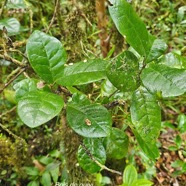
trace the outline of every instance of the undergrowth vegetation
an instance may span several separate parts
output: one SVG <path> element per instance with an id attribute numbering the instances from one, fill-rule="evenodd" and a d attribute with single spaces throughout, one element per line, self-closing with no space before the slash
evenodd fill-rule
<path id="1" fill-rule="evenodd" d="M 184 185 L 185 181 L 186 163 L 185 141 L 186 137 L 186 94 L 186 61 L 185 34 L 186 22 L 185 17 L 186 7 L 183 1 L 156 0 L 152 1 L 100 0 L 66 0 L 60 1 L 6 0 L 1 2 L 0 17 L 0 94 L 0 185 L 14 185 L 43 186 L 76 184 L 133 186 L 138 185 L 169 185 L 173 184 Z"/>

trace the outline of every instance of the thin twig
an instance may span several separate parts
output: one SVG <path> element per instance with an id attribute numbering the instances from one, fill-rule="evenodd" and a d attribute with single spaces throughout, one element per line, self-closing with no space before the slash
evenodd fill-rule
<path id="1" fill-rule="evenodd" d="M 0 127 L 5 131 L 11 136 L 15 138 L 13 139 L 16 139 L 23 142 L 24 146 L 28 146 L 27 145 L 26 141 L 22 138 L 18 136 L 13 133 L 7 128 L 2 124 L 0 122 Z"/>
<path id="2" fill-rule="evenodd" d="M 0 93 L 2 93 L 4 89 L 10 85 L 16 78 L 24 72 L 26 68 L 25 67 L 21 69 L 9 82 L 4 84 L 4 86 L 0 91 Z"/>
<path id="3" fill-rule="evenodd" d="M 1 114 L 0 117 L 1 118 L 6 115 L 10 113 L 16 109 L 16 106 L 14 106 L 14 107 L 7 111 Z"/>
<path id="4" fill-rule="evenodd" d="M 10 48 L 10 49 L 7 50 L 11 52 L 16 52 L 17 53 L 23 57 L 28 61 L 28 59 L 26 55 L 24 54 L 19 50 Z"/>
<path id="5" fill-rule="evenodd" d="M 21 67 L 24 67 L 26 65 L 17 60 L 13 58 L 7 54 L 1 55 L 3 54 L 0 54 L 0 58 L 7 60 Z"/>
<path id="6" fill-rule="evenodd" d="M 48 33 L 51 27 L 54 22 L 57 12 L 57 11 L 59 4 L 59 0 L 56 0 L 55 7 L 54 11 L 53 16 L 50 23 L 48 28 L 46 32 L 47 33 Z"/>
<path id="7" fill-rule="evenodd" d="M 115 174 L 122 175 L 122 173 L 118 171 L 111 169 L 102 164 L 94 158 L 94 157 L 89 150 L 85 145 L 81 143 L 82 146 L 85 151 L 90 158 L 102 169 L 104 169 Z"/>

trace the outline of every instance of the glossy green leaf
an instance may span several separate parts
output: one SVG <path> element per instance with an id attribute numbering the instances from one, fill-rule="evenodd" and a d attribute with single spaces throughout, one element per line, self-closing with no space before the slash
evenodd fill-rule
<path id="1" fill-rule="evenodd" d="M 157 159 L 159 156 L 159 151 L 155 143 L 148 143 L 142 139 L 139 133 L 133 129 L 134 130 L 132 130 L 135 135 L 136 138 L 140 147 L 147 157 L 148 157 L 153 160 Z"/>
<path id="2" fill-rule="evenodd" d="M 4 27 L 6 28 L 9 36 L 16 35 L 20 32 L 20 22 L 15 18 L 5 18 L 7 19 L 0 20 L 0 30 L 4 29 L 2 28 Z"/>
<path id="3" fill-rule="evenodd" d="M 116 128 L 112 128 L 111 132 L 109 137 L 107 137 L 106 142 L 106 151 L 108 156 L 112 158 L 119 159 L 120 159 L 124 157 L 125 157 L 125 156 L 128 151 L 129 140 L 127 135 L 122 131 Z"/>
<path id="4" fill-rule="evenodd" d="M 26 94 L 30 92 L 35 91 L 37 90 L 37 86 L 38 80 L 34 79 L 25 79 L 15 84 L 13 87 L 14 88 L 16 92 L 15 96 L 17 101 L 18 101 Z"/>
<path id="5" fill-rule="evenodd" d="M 155 96 L 148 92 L 145 88 L 141 87 L 139 89 L 135 91 L 132 97 L 132 101 L 130 110 L 131 112 L 131 117 L 134 127 L 143 140 L 150 145 L 150 144 L 155 142 L 159 135 L 161 127 L 161 110 Z"/>
<path id="6" fill-rule="evenodd" d="M 138 76 L 139 70 L 138 60 L 135 55 L 132 52 L 126 51 L 116 57 L 108 67 L 107 70 L 107 76 L 109 80 L 115 87 L 124 92 L 128 91 L 132 91 L 136 89 L 137 87 Z"/>
<path id="7" fill-rule="evenodd" d="M 46 171 L 42 174 L 41 181 L 42 185 L 45 186 L 51 186 L 52 184 L 51 177 L 48 171 Z"/>
<path id="8" fill-rule="evenodd" d="M 61 97 L 57 95 L 51 93 L 39 91 L 35 91 L 37 92 L 30 92 L 19 101 L 18 104 L 17 111 L 18 109 L 18 114 L 22 121 L 28 126 L 32 128 L 36 127 L 44 123 L 45 123 L 54 117 L 60 112 L 62 108 L 64 103 Z"/>
<path id="9" fill-rule="evenodd" d="M 109 10 L 111 17 L 113 20 L 118 30 L 121 34 L 126 36 L 126 39 L 129 44 L 142 56 L 147 56 L 153 43 L 154 39 L 148 32 L 145 25 L 133 9 L 131 5 L 125 0 L 110 0 L 112 6 L 109 6 Z"/>
<path id="10" fill-rule="evenodd" d="M 133 182 L 131 186 L 151 186 L 154 184 L 150 181 L 145 179 L 138 179 L 140 180 L 135 180 L 137 181 Z"/>
<path id="11" fill-rule="evenodd" d="M 111 116 L 110 114 L 105 107 L 102 106 L 97 104 L 75 104 L 71 103 L 67 105 L 67 120 L 71 128 L 77 133 L 85 137 L 95 138 L 100 137 L 105 137 L 109 135 L 112 122 Z"/>
<path id="12" fill-rule="evenodd" d="M 186 70 L 181 69 L 171 68 L 165 65 L 155 64 L 150 64 L 149 66 L 142 71 L 142 76 L 141 74 L 142 81 L 146 88 L 147 88 L 152 92 L 161 92 L 163 97 L 178 96 L 186 92 L 186 82 L 185 84 L 186 76 Z"/>
<path id="13" fill-rule="evenodd" d="M 86 138 L 83 142 L 83 146 L 81 145 L 79 146 L 78 153 L 78 161 L 80 165 L 86 172 L 91 173 L 95 173 L 101 170 L 101 167 L 96 164 L 93 160 L 94 159 L 100 163 L 100 164 L 104 165 L 106 160 L 106 153 L 103 145 L 101 140 L 100 139 L 96 139 Z M 90 156 L 91 153 L 91 158 Z"/>
<path id="14" fill-rule="evenodd" d="M 172 52 L 171 52 L 169 53 L 168 53 L 161 58 L 160 62 L 163 64 L 173 68 L 177 68 L 181 69 L 182 68 L 186 69 L 186 57 L 184 56 L 182 56 L 176 53 Z"/>
<path id="15" fill-rule="evenodd" d="M 164 54 L 167 49 L 168 46 L 167 45 L 163 40 L 159 39 L 155 39 L 153 43 L 149 53 L 147 57 L 146 62 L 150 62 L 158 58 L 159 57 L 163 54 Z"/>
<path id="16" fill-rule="evenodd" d="M 65 86 L 80 85 L 89 83 L 103 79 L 106 77 L 106 67 L 108 63 L 107 61 L 99 59 L 93 59 L 95 60 L 90 60 L 86 62 L 79 62 L 69 66 L 65 67 L 64 71 L 60 73 L 62 74 L 61 75 L 57 81 L 57 83 L 62 85 Z"/>
<path id="17" fill-rule="evenodd" d="M 114 87 L 112 83 L 107 79 L 103 81 L 101 87 L 101 95 L 103 96 L 107 96 L 108 97 L 112 94 L 117 90 L 116 87 Z"/>
<path id="18" fill-rule="evenodd" d="M 52 83 L 56 81 L 60 76 L 61 78 L 61 74 L 64 68 L 64 65 L 66 61 L 66 53 L 60 41 L 55 38 L 44 33 L 40 31 L 34 31 L 30 37 L 27 43 L 26 48 L 27 55 L 31 65 L 34 70 L 41 78 L 47 82 Z"/>
<path id="19" fill-rule="evenodd" d="M 133 184 L 132 183 L 136 181 L 137 179 L 137 173 L 136 168 L 132 165 L 127 165 L 124 171 L 123 178 L 123 182 L 129 186 Z"/>
<path id="20" fill-rule="evenodd" d="M 26 8 L 26 6 L 24 0 L 7 0 L 6 7 L 6 8 L 11 9 L 22 9 Z"/>

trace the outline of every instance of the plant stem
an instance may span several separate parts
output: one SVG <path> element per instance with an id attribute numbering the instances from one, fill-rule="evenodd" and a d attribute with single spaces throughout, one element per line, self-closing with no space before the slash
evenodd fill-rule
<path id="1" fill-rule="evenodd" d="M 112 173 L 119 174 L 117 175 L 122 175 L 122 173 L 118 171 L 111 169 L 102 164 L 94 158 L 94 157 L 88 149 L 82 142 L 81 144 L 83 148 L 87 154 L 92 160 L 93 161 L 102 169 L 104 169 Z"/>

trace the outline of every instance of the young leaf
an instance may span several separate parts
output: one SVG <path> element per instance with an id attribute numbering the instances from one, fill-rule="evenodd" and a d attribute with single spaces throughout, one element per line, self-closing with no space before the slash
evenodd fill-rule
<path id="1" fill-rule="evenodd" d="M 109 6 L 109 10 L 111 17 L 113 20 L 118 30 L 121 34 L 126 36 L 126 39 L 129 44 L 142 56 L 147 56 L 153 43 L 154 39 L 148 32 L 145 25 L 133 9 L 131 5 L 125 0 L 110 0 L 112 6 Z"/>
<path id="2" fill-rule="evenodd" d="M 31 65 L 34 70 L 41 78 L 47 82 L 52 83 L 56 81 L 61 75 L 62 70 L 63 72 L 65 61 L 66 63 L 66 53 L 60 41 L 55 38 L 44 33 L 40 31 L 34 31 L 30 37 L 27 43 L 26 48 L 27 55 L 29 59 Z"/>
<path id="3" fill-rule="evenodd" d="M 124 92 L 128 91 L 132 91 L 136 89 L 137 88 L 137 84 L 139 69 L 138 60 L 135 55 L 132 52 L 126 51 L 116 57 L 110 65 L 108 66 L 107 71 L 107 76 L 109 80 L 115 87 Z"/>
<path id="4" fill-rule="evenodd" d="M 18 103 L 18 108 L 17 106 L 18 114 L 19 116 L 24 123 L 28 126 L 32 128 L 36 127 L 44 123 L 45 123 L 54 117 L 60 112 L 62 108 L 64 103 L 61 97 L 57 95 L 51 93 L 39 91 L 34 91 L 36 92 L 30 92 L 23 97 Z"/>
<path id="5" fill-rule="evenodd" d="M 48 171 L 46 171 L 42 174 L 41 181 L 42 185 L 45 186 L 51 186 L 52 184 L 51 177 Z"/>
<path id="6" fill-rule="evenodd" d="M 80 85 L 89 83 L 103 79 L 106 77 L 106 66 L 108 63 L 107 61 L 99 59 L 93 59 L 95 60 L 90 60 L 87 62 L 82 62 L 76 63 L 72 65 L 65 67 L 65 68 L 61 73 L 60 77 L 58 78 L 57 83 L 62 85 L 65 86 Z"/>
<path id="7" fill-rule="evenodd" d="M 116 128 L 112 128 L 110 135 L 110 136 L 107 137 L 106 142 L 106 151 L 108 156 L 112 158 L 119 159 L 124 158 L 128 150 L 129 140 L 127 135 L 122 131 Z"/>
<path id="8" fill-rule="evenodd" d="M 140 134 L 138 134 L 138 132 L 133 129 L 134 130 L 132 130 L 135 135 L 136 138 L 140 147 L 147 157 L 148 157 L 153 160 L 157 159 L 159 156 L 159 151 L 155 143 L 148 143 L 141 138 Z"/>
<path id="9" fill-rule="evenodd" d="M 137 172 L 134 166 L 132 165 L 127 165 L 127 166 L 124 171 L 123 178 L 123 182 L 129 186 L 133 184 L 132 183 L 136 181 L 137 179 Z"/>
<path id="10" fill-rule="evenodd" d="M 15 35 L 19 33 L 20 29 L 20 24 L 18 20 L 14 18 L 7 18 L 9 19 L 5 18 L 7 19 L 0 20 L 0 30 L 2 30 L 4 26 L 6 28 L 9 36 Z"/>
<path id="11" fill-rule="evenodd" d="M 39 186 L 39 184 L 40 186 L 39 181 L 30 181 L 27 186 Z"/>
<path id="12" fill-rule="evenodd" d="M 105 164 L 106 158 L 106 153 L 103 145 L 101 140 L 100 139 L 96 139 L 86 138 L 83 142 L 84 148 L 81 144 L 79 147 L 78 152 L 78 161 L 80 165 L 86 172 L 91 173 L 95 173 L 99 171 L 100 171 L 101 167 L 97 165 L 94 161 L 94 159 L 103 165 Z"/>
<path id="13" fill-rule="evenodd" d="M 110 113 L 108 112 L 106 108 L 100 105 L 96 104 L 74 104 L 72 103 L 67 105 L 67 120 L 71 128 L 77 133 L 85 137 L 95 138 L 100 137 L 105 137 L 109 135 L 112 122 Z"/>
<path id="14" fill-rule="evenodd" d="M 141 137 L 145 142 L 150 144 L 155 142 L 155 141 L 159 135 L 161 127 L 161 111 L 155 96 L 148 92 L 145 88 L 141 87 L 139 87 L 139 89 L 135 91 L 132 97 L 132 101 L 130 110 L 131 112 L 131 116 L 132 122 L 134 125 L 134 127 Z"/>
<path id="15" fill-rule="evenodd" d="M 34 91 L 38 90 L 37 89 L 37 86 L 38 80 L 34 79 L 25 79 L 15 84 L 13 87 L 15 89 L 16 93 L 16 95 L 15 96 L 17 101 L 19 101 L 23 96 L 29 92 Z"/>
<path id="16" fill-rule="evenodd" d="M 143 84 L 152 92 L 156 92 L 161 91 L 163 97 L 179 96 L 180 95 L 186 92 L 186 82 L 185 84 L 186 76 L 186 70 L 181 69 L 171 68 L 165 65 L 155 64 L 150 64 L 149 66 L 142 71 L 142 75 L 141 76 Z"/>
<path id="17" fill-rule="evenodd" d="M 145 179 L 138 179 L 140 180 L 135 180 L 137 181 L 133 182 L 131 186 L 151 186 L 154 184 L 150 181 Z"/>
<path id="18" fill-rule="evenodd" d="M 163 40 L 159 39 L 155 39 L 153 43 L 149 53 L 147 57 L 146 62 L 150 62 L 156 59 L 162 55 L 166 50 L 167 49 L 167 45 Z"/>

